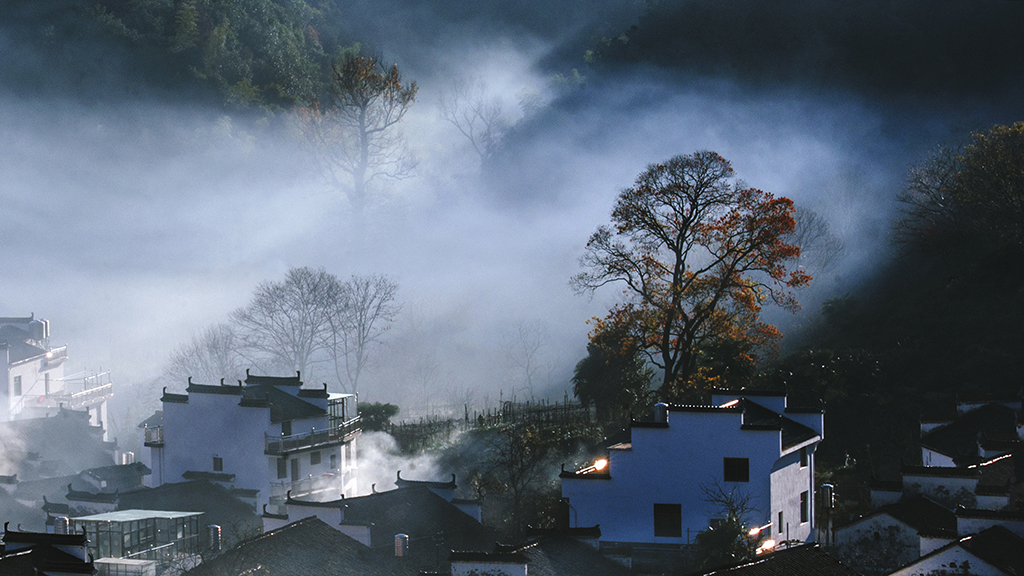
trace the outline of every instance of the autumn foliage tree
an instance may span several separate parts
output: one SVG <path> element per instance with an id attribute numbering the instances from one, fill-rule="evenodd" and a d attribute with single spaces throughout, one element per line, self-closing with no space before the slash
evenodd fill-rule
<path id="1" fill-rule="evenodd" d="M 591 291 L 608 284 L 623 284 L 625 300 L 597 322 L 593 335 L 599 335 L 611 326 L 630 332 L 662 375 L 659 395 L 666 400 L 693 400 L 722 379 L 708 361 L 711 350 L 734 350 L 736 357 L 723 364 L 753 363 L 757 352 L 772 344 L 780 335 L 775 327 L 760 321 L 759 314 L 766 302 L 794 310 L 799 306 L 791 289 L 806 285 L 811 277 L 799 270 L 789 270 L 786 265 L 800 255 L 800 248 L 786 240 L 795 228 L 793 201 L 733 182 L 734 171 L 728 161 L 714 152 L 701 151 L 649 166 L 630 188 L 621 191 L 612 214 L 613 226 L 602 226 L 590 237 L 581 264 L 587 269 L 572 279 L 577 292 Z"/>
<path id="2" fill-rule="evenodd" d="M 299 125 L 318 167 L 330 186 L 344 193 L 358 222 L 365 210 L 374 186 L 381 181 L 400 179 L 409 175 L 415 163 L 396 125 L 401 122 L 414 101 L 418 90 L 415 82 L 404 83 L 397 65 L 387 67 L 379 57 L 349 55 L 334 64 L 328 97 L 298 110 Z"/>
<path id="3" fill-rule="evenodd" d="M 616 422 L 637 414 L 646 408 L 651 392 L 650 387 L 654 374 L 637 340 L 633 338 L 626 326 L 609 326 L 604 330 L 595 332 L 587 346 L 588 355 L 577 363 L 572 380 L 574 394 L 584 406 L 595 406 L 599 422 Z"/>

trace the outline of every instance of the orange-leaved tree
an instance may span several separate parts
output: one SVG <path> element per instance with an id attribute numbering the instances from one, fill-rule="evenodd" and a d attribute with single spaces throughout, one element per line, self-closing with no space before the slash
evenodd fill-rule
<path id="1" fill-rule="evenodd" d="M 606 318 L 598 321 L 596 335 L 612 324 L 626 328 L 641 344 L 651 362 L 663 372 L 658 396 L 671 401 L 694 400 L 729 374 L 755 362 L 757 353 L 781 336 L 775 327 L 758 320 L 762 306 L 768 302 L 794 311 L 799 306 L 791 289 L 806 285 L 811 277 L 799 270 L 788 270 L 787 265 L 801 254 L 799 247 L 785 240 L 795 227 L 793 201 L 733 182 L 734 172 L 729 162 L 715 152 L 701 151 L 649 166 L 630 188 L 621 191 L 612 214 L 613 226 L 601 226 L 590 238 L 581 263 L 586 270 L 572 278 L 576 292 L 587 292 L 610 283 L 624 284 L 625 301 L 613 308 Z"/>

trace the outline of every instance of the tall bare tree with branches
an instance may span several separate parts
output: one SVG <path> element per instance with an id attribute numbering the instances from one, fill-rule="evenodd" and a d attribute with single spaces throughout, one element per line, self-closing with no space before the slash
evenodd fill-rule
<path id="1" fill-rule="evenodd" d="M 341 286 L 338 278 L 322 269 L 304 267 L 290 269 L 282 282 L 264 282 L 257 287 L 251 302 L 231 314 L 231 320 L 236 329 L 239 341 L 239 351 L 248 363 L 265 372 L 299 371 L 311 378 L 310 369 L 327 354 L 327 336 L 332 329 L 331 319 L 335 309 L 340 306 Z"/>
<path id="2" fill-rule="evenodd" d="M 402 121 L 415 99 L 418 90 L 415 82 L 404 84 L 397 65 L 386 66 L 378 56 L 349 55 L 333 65 L 329 97 L 298 109 L 299 125 L 316 165 L 331 187 L 345 194 L 357 223 L 361 222 L 375 185 L 384 180 L 407 178 L 416 164 L 396 125 Z"/>
<path id="3" fill-rule="evenodd" d="M 455 127 L 461 134 L 467 138 L 482 162 L 493 155 L 498 144 L 510 126 L 502 101 L 496 97 L 487 98 L 483 84 L 479 82 L 472 83 L 462 80 L 454 82 L 447 90 L 442 92 L 439 103 L 441 118 Z"/>
<path id="4" fill-rule="evenodd" d="M 338 381 L 351 393 L 358 393 L 359 379 L 367 365 L 369 355 L 374 345 L 378 344 L 402 307 L 396 302 L 398 288 L 397 283 L 385 276 L 372 275 L 368 276 L 353 276 L 340 287 L 340 293 L 328 317 L 328 347 Z"/>

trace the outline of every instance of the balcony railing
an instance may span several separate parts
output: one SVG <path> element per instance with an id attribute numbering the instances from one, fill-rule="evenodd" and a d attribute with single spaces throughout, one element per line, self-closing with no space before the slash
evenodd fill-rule
<path id="1" fill-rule="evenodd" d="M 273 436 L 269 434 L 265 434 L 265 454 L 272 455 L 279 455 L 301 450 L 341 443 L 349 440 L 360 432 L 360 418 L 356 417 L 339 426 L 322 430 L 314 430 L 308 433 L 296 434 L 288 436 Z"/>
<path id="2" fill-rule="evenodd" d="M 149 447 L 161 447 L 164 445 L 163 430 L 163 426 L 157 426 L 153 427 L 145 427 L 144 446 Z"/>
<path id="3" fill-rule="evenodd" d="M 68 384 L 64 391 L 55 393 L 47 394 L 41 398 L 37 405 L 39 407 L 55 408 L 61 406 L 71 409 L 78 409 L 95 405 L 113 396 L 112 384 L 109 383 L 84 389 L 71 393 L 67 388 L 72 387 Z"/>
<path id="4" fill-rule="evenodd" d="M 316 492 L 327 491 L 337 492 L 343 489 L 341 476 L 329 473 L 321 475 L 309 477 L 294 481 L 270 482 L 270 498 L 273 503 L 283 504 L 289 493 L 294 498 L 308 495 Z"/>

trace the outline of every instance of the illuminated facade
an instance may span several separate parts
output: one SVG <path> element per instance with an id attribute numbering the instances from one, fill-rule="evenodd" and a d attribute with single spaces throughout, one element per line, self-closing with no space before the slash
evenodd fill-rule
<path id="1" fill-rule="evenodd" d="M 814 540 L 814 452 L 823 435 L 823 416 L 821 410 L 795 410 L 786 406 L 786 395 L 753 392 L 717 392 L 708 406 L 657 406 L 654 422 L 632 422 L 631 441 L 610 446 L 606 462 L 599 461 L 579 471 L 562 471 L 562 495 L 568 502 L 570 527 L 601 526 L 601 549 L 609 555 L 631 556 L 634 548 L 659 549 L 669 554 L 693 543 L 696 534 L 724 520 L 728 503 L 743 511 L 743 523 L 750 527 L 760 527 L 765 542 L 808 542 Z"/>
<path id="2" fill-rule="evenodd" d="M 150 449 L 144 461 L 153 471 L 149 478 L 153 486 L 190 480 L 204 479 L 224 486 L 252 504 L 258 513 L 268 506 L 271 512 L 284 503 L 289 492 L 295 497 L 335 499 L 339 492 L 351 496 L 356 492 L 356 439 L 360 431 L 354 395 L 330 394 L 325 389 L 304 389 L 298 376 L 284 378 L 248 375 L 244 384 L 212 386 L 189 382 L 186 394 L 163 393 L 163 414 L 144 423 L 144 445 Z"/>

